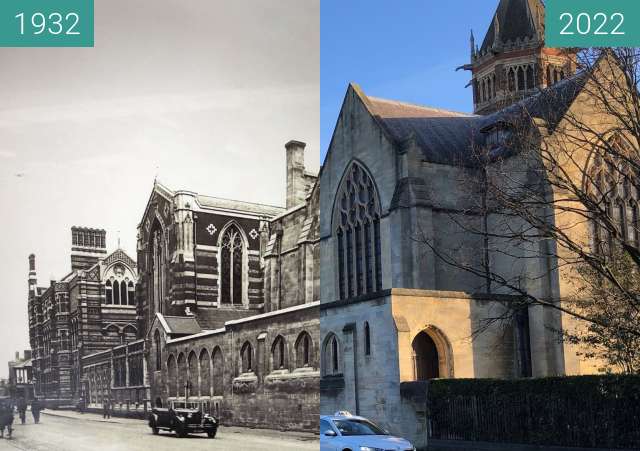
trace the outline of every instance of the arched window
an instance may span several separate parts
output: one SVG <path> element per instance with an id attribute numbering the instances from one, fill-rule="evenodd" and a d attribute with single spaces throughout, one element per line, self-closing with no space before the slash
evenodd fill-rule
<path id="1" fill-rule="evenodd" d="M 482 100 L 483 102 L 487 100 L 487 99 L 486 80 L 483 80 L 482 83 Z"/>
<path id="2" fill-rule="evenodd" d="M 113 304 L 113 295 L 112 284 L 110 280 L 107 280 L 105 285 L 106 303 L 107 304 Z"/>
<path id="3" fill-rule="evenodd" d="M 616 242 L 624 241 L 628 244 L 640 247 L 638 215 L 640 203 L 640 186 L 638 176 L 630 169 L 626 163 L 607 155 L 595 155 L 588 176 L 589 183 L 588 190 L 595 203 L 604 207 L 618 230 Z M 602 225 L 597 218 L 592 223 L 592 245 L 595 252 L 604 255 L 610 254 L 615 244 L 613 235 L 607 225 Z M 611 140 L 611 146 L 619 149 L 620 154 L 627 154 L 624 148 L 629 146 L 623 139 L 616 137 Z"/>
<path id="4" fill-rule="evenodd" d="M 525 89 L 525 73 L 522 67 L 518 67 L 517 72 L 517 90 L 520 91 L 524 91 Z"/>
<path id="5" fill-rule="evenodd" d="M 278 336 L 274 341 L 272 348 L 272 370 L 284 369 L 286 365 L 286 350 L 285 341 L 282 336 Z"/>
<path id="6" fill-rule="evenodd" d="M 514 92 L 516 88 L 516 83 L 515 72 L 513 68 L 510 68 L 508 72 L 508 88 L 510 92 Z"/>
<path id="7" fill-rule="evenodd" d="M 546 78 L 547 86 L 551 86 L 553 83 L 550 66 L 547 66 L 546 69 Z"/>
<path id="8" fill-rule="evenodd" d="M 492 95 L 495 99 L 496 95 L 496 84 L 495 75 L 492 75 Z"/>
<path id="9" fill-rule="evenodd" d="M 533 89 L 535 86 L 535 79 L 534 68 L 532 65 L 528 65 L 527 68 L 526 76 L 527 82 L 527 89 Z"/>
<path id="10" fill-rule="evenodd" d="M 128 305 L 134 306 L 136 305 L 135 298 L 135 287 L 132 281 L 129 281 L 128 286 Z"/>
<path id="11" fill-rule="evenodd" d="M 155 357 L 156 362 L 155 368 L 156 366 L 156 371 L 161 371 L 162 353 L 161 342 L 160 337 L 160 333 L 158 329 L 157 328 L 154 335 Z"/>
<path id="12" fill-rule="evenodd" d="M 249 342 L 245 342 L 241 349 L 241 373 L 248 373 L 253 371 L 252 361 L 253 359 L 253 352 L 251 344 Z"/>
<path id="13" fill-rule="evenodd" d="M 178 371 L 177 384 L 178 396 L 184 397 L 186 392 L 185 391 L 187 379 L 187 374 L 188 372 L 186 358 L 184 354 L 180 353 L 178 358 L 177 365 Z"/>
<path id="14" fill-rule="evenodd" d="M 366 357 L 371 355 L 371 342 L 370 331 L 370 327 L 368 322 L 365 322 L 364 327 L 364 347 Z"/>
<path id="15" fill-rule="evenodd" d="M 199 396 L 199 362 L 195 352 L 191 351 L 188 358 L 188 396 Z"/>
<path id="16" fill-rule="evenodd" d="M 325 341 L 325 344 L 323 350 L 323 375 L 337 375 L 341 373 L 341 361 L 340 363 L 341 353 L 340 346 L 337 338 L 334 334 L 330 334 Z"/>
<path id="17" fill-rule="evenodd" d="M 213 371 L 212 386 L 213 396 L 219 396 L 223 394 L 224 374 L 224 361 L 221 349 L 217 346 L 212 353 L 212 371 Z"/>
<path id="18" fill-rule="evenodd" d="M 311 338 L 307 332 L 302 332 L 297 338 L 295 347 L 296 351 L 296 367 L 299 368 L 311 366 L 311 361 L 312 343 Z"/>
<path id="19" fill-rule="evenodd" d="M 164 234 L 160 224 L 156 221 L 152 232 L 150 241 L 151 248 L 151 270 L 152 276 L 150 281 L 152 288 L 151 292 L 154 311 L 163 313 L 164 309 L 165 285 L 165 274 L 166 246 Z"/>
<path id="20" fill-rule="evenodd" d="M 178 388 L 177 367 L 176 360 L 173 354 L 171 354 L 167 362 L 167 375 L 168 393 L 170 397 L 178 397 Z"/>
<path id="21" fill-rule="evenodd" d="M 200 354 L 199 360 L 200 374 L 200 396 L 211 396 L 211 382 L 210 359 L 209 352 L 205 349 L 203 349 Z"/>
<path id="22" fill-rule="evenodd" d="M 128 305 L 127 294 L 127 286 L 125 281 L 120 282 L 120 303 L 123 305 Z"/>
<path id="23" fill-rule="evenodd" d="M 338 270 L 338 283 L 341 300 L 381 290 L 381 278 L 380 223 L 380 203 L 373 180 L 362 166 L 354 161 L 345 175 L 336 199 L 336 210 L 334 214 L 334 221 Z"/>
<path id="24" fill-rule="evenodd" d="M 244 242 L 241 231 L 233 224 L 226 228 L 221 237 L 220 245 L 221 259 L 221 303 L 228 303 L 236 305 L 242 305 L 244 297 L 243 294 L 244 289 L 243 285 L 244 279 L 243 274 Z"/>
<path id="25" fill-rule="evenodd" d="M 113 304 L 119 305 L 121 303 L 120 296 L 120 284 L 117 280 L 113 282 Z"/>

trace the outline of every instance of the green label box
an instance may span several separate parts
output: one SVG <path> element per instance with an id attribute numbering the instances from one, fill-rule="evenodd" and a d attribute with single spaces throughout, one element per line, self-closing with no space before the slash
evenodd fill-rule
<path id="1" fill-rule="evenodd" d="M 94 47 L 94 0 L 0 0 L 0 47 Z"/>
<path id="2" fill-rule="evenodd" d="M 546 15 L 545 40 L 547 46 L 556 48 L 565 47 L 583 48 L 592 47 L 640 47 L 640 0 L 546 0 Z"/>

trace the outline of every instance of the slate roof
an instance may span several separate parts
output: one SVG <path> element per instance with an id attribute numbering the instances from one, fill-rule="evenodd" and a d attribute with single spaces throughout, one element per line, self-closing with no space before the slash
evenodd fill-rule
<path id="1" fill-rule="evenodd" d="M 481 117 L 467 114 L 432 108 L 406 103 L 372 97 L 368 97 L 370 111 L 382 125 L 395 142 L 399 144 L 414 136 L 424 153 L 425 159 L 431 162 L 445 164 L 452 163 L 466 157 L 467 151 L 471 146 L 471 141 L 475 125 Z"/>
<path id="2" fill-rule="evenodd" d="M 189 335 L 198 333 L 202 332 L 202 329 L 196 320 L 196 318 L 192 316 L 166 316 L 165 314 L 164 318 L 170 330 L 169 333 L 173 335 Z"/>
<path id="3" fill-rule="evenodd" d="M 234 310 L 219 308 L 214 308 L 198 307 L 195 318 L 199 326 L 203 330 L 215 330 L 224 327 L 225 322 L 239 319 L 258 314 L 255 310 Z"/>
<path id="4" fill-rule="evenodd" d="M 234 211 L 243 212 L 247 212 L 261 215 L 272 216 L 280 214 L 286 210 L 286 209 L 282 207 L 253 203 L 214 197 L 202 195 L 198 195 L 197 198 L 199 203 L 204 207 L 217 208 Z"/>
<path id="5" fill-rule="evenodd" d="M 510 41 L 527 38 L 531 39 L 542 35 L 544 31 L 544 27 L 545 7 L 541 0 L 501 0 L 494 15 L 490 26 L 484 39 L 480 52 L 484 53 L 492 48 L 495 42 L 495 36 L 496 18 L 498 25 L 500 42 L 503 43 Z"/>
<path id="6" fill-rule="evenodd" d="M 589 74 L 585 72 L 580 72 L 530 96 L 504 109 L 487 116 L 473 115 L 420 106 L 412 104 L 366 96 L 358 87 L 353 87 L 361 95 L 370 112 L 395 144 L 400 145 L 413 138 L 422 151 L 426 161 L 441 164 L 474 166 L 473 146 L 482 144 L 484 139 L 482 130 L 496 123 L 503 122 L 515 124 L 519 121 L 530 121 L 532 117 L 544 119 L 551 130 L 555 128 L 584 86 Z"/>

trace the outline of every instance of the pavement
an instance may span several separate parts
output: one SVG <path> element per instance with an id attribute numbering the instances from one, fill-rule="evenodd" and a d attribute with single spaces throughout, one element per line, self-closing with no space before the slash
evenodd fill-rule
<path id="1" fill-rule="evenodd" d="M 145 420 L 119 418 L 103 419 L 101 415 L 89 413 L 81 414 L 77 412 L 47 410 L 42 412 L 40 424 L 34 424 L 29 412 L 26 425 L 21 425 L 17 415 L 14 422 L 13 439 L 0 439 L 0 451 L 28 450 L 33 451 L 85 451 L 90 450 L 113 451 L 146 451 L 150 449 L 157 451 L 219 450 L 230 451 L 256 451 L 273 450 L 292 451 L 319 450 L 319 440 L 316 434 L 284 432 L 269 430 L 221 426 L 215 439 L 209 439 L 205 434 L 191 435 L 186 438 L 180 439 L 169 433 L 163 431 L 157 436 L 153 435 Z"/>

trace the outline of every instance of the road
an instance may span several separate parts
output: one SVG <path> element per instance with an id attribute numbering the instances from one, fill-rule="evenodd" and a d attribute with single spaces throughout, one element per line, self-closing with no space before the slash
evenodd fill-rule
<path id="1" fill-rule="evenodd" d="M 16 415 L 13 439 L 0 439 L 0 450 L 14 451 L 18 450 L 41 451 L 86 451 L 90 450 L 111 451 L 185 451 L 190 450 L 261 451 L 267 450 L 290 451 L 319 450 L 318 438 L 310 434 L 297 434 L 275 431 L 220 427 L 216 439 L 210 439 L 203 435 L 193 435 L 183 439 L 177 438 L 172 434 L 162 432 L 157 436 L 152 435 L 145 421 L 118 418 L 111 421 L 103 421 L 99 415 L 90 414 L 70 416 L 60 416 L 43 413 L 40 424 L 34 424 L 29 416 L 26 425 L 21 425 Z"/>

